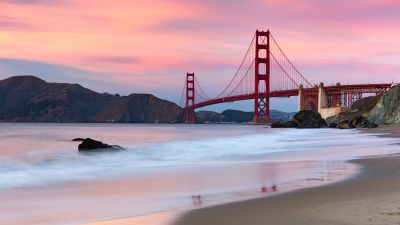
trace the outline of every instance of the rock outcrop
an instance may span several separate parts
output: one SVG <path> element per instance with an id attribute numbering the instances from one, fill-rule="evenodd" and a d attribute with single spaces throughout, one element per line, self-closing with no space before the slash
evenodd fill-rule
<path id="1" fill-rule="evenodd" d="M 321 116 L 318 112 L 310 110 L 304 110 L 295 114 L 295 115 L 292 121 L 284 122 L 277 122 L 272 124 L 271 127 L 274 128 L 318 128 L 327 127 L 327 123 L 326 122 Z"/>
<path id="2" fill-rule="evenodd" d="M 374 107 L 368 112 L 367 117 L 369 120 L 373 121 L 378 124 L 400 124 L 400 85 L 396 85 L 382 96 Z"/>
<path id="3" fill-rule="evenodd" d="M 105 93 L 98 93 L 83 87 L 78 84 L 58 83 L 49 83 L 43 80 L 33 76 L 16 76 L 0 81 L 0 121 L 13 122 L 89 122 L 142 123 L 173 123 L 182 122 L 184 118 L 184 110 L 174 103 L 161 99 L 149 94 L 132 94 L 128 96 L 122 96 Z"/>
<path id="4" fill-rule="evenodd" d="M 326 120 L 330 128 L 335 128 L 345 129 L 358 128 L 373 128 L 377 126 L 373 121 L 368 119 L 367 116 L 370 110 L 375 107 L 379 100 L 381 96 L 372 96 L 361 99 L 355 102 L 350 110 L 346 112 L 343 112 L 335 116 L 327 118 Z"/>
<path id="5" fill-rule="evenodd" d="M 81 144 L 78 145 L 78 150 L 81 151 L 120 151 L 125 149 L 117 145 L 111 145 L 104 143 L 100 141 L 94 140 L 90 138 L 87 138 L 83 140 Z"/>
<path id="6" fill-rule="evenodd" d="M 297 126 L 298 125 L 294 122 L 293 121 L 289 121 L 281 122 L 283 121 L 279 121 L 275 122 L 271 124 L 271 128 L 296 128 Z"/>
<path id="7" fill-rule="evenodd" d="M 327 127 L 326 121 L 324 120 L 318 112 L 310 110 L 305 110 L 298 112 L 294 117 L 293 122 L 296 123 L 298 128 L 318 128 Z"/>

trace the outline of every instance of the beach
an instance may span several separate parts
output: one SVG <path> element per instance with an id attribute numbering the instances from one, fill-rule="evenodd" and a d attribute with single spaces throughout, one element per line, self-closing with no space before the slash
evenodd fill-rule
<path id="1" fill-rule="evenodd" d="M 349 180 L 326 186 L 306 189 L 274 196 L 239 202 L 232 203 L 190 211 L 185 214 L 181 212 L 173 212 L 130 218 L 100 222 L 91 225 L 114 225 L 119 224 L 123 225 L 171 224 L 177 225 L 224 224 L 237 225 L 250 224 L 259 225 L 257 224 L 308 225 L 313 224 L 324 225 L 353 224 L 386 225 L 400 224 L 400 157 L 395 156 L 357 160 L 353 162 L 363 166 L 363 173 Z"/>
<path id="2" fill-rule="evenodd" d="M 324 215 L 342 208 L 315 208 L 315 204 L 321 207 L 326 203 L 334 206 L 352 198 L 352 194 L 346 194 L 348 190 L 364 189 L 378 194 L 365 194 L 379 198 L 393 192 L 382 189 L 385 195 L 372 185 L 358 185 L 364 188 L 348 188 L 354 181 L 371 182 L 382 177 L 378 172 L 392 171 L 396 163 L 387 163 L 383 160 L 376 165 L 372 158 L 398 154 L 399 150 L 395 128 L 378 128 L 372 133 L 368 130 L 311 129 L 270 129 L 260 126 L 236 125 L 146 125 L 94 124 L 5 124 L 2 128 L 0 141 L 3 146 L 9 146 L 0 158 L 0 217 L 5 224 L 50 225 L 54 224 L 137 225 L 149 224 L 154 225 L 190 224 L 189 220 L 204 224 L 223 223 L 212 219 L 221 218 L 224 224 L 233 224 L 231 220 L 244 224 L 240 218 L 257 223 L 248 217 L 261 222 L 270 215 L 277 219 L 278 211 L 295 219 L 308 214 L 299 210 L 319 210 L 318 215 Z M 127 151 L 117 153 L 89 155 L 77 153 L 76 144 L 70 139 L 88 135 L 113 144 L 121 144 Z M 395 183 L 391 182 L 392 177 L 388 177 L 386 188 Z M 389 167 L 377 170 L 370 165 L 379 168 L 381 164 Z M 306 218 L 318 218 L 311 214 Z M 322 189 L 320 198 L 317 191 Z M 363 196 L 356 199 L 369 199 Z"/>
<path id="3" fill-rule="evenodd" d="M 359 175 L 347 180 L 325 186 L 305 189 L 274 196 L 212 207 L 191 211 L 178 219 L 175 225 L 225 224 L 236 225 L 250 224 L 255 225 L 261 224 L 308 225 L 312 224 L 325 225 L 352 224 L 374 224 L 379 225 L 400 224 L 400 156 L 393 155 L 355 160 L 351 162 L 362 166 L 362 171 Z M 384 126 L 379 128 L 370 130 L 362 130 L 365 132 L 386 133 L 382 136 L 400 138 L 400 126 Z"/>
<path id="4" fill-rule="evenodd" d="M 250 224 L 255 225 L 261 224 L 304 225 L 316 224 L 321 225 L 354 224 L 387 225 L 400 224 L 400 156 L 394 154 L 353 160 L 349 162 L 360 167 L 360 172 L 348 179 L 316 187 L 311 187 L 279 194 L 242 201 L 190 210 L 172 211 L 136 217 L 111 220 L 95 223 L 90 225 L 112 225 L 121 224 L 125 225 L 158 224 L 187 225 L 219 225 L 223 224 L 236 225 Z M 400 126 L 383 126 L 376 129 L 365 129 L 360 132 L 377 133 L 385 137 L 400 138 Z"/>
<path id="5" fill-rule="evenodd" d="M 247 201 L 227 204 L 218 206 L 195 210 L 190 212 L 178 219 L 175 225 L 225 224 L 236 225 L 251 224 L 255 225 L 262 224 L 308 225 L 312 224 L 325 225 L 352 224 L 373 224 L 380 225 L 399 224 L 400 220 L 400 157 L 396 156 L 385 157 L 357 160 L 353 161 L 363 166 L 363 172 L 352 179 L 326 186 L 306 189 L 275 196 Z"/>

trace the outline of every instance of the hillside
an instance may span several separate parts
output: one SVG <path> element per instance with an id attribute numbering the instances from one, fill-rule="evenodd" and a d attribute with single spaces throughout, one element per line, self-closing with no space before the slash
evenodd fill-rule
<path id="1" fill-rule="evenodd" d="M 219 113 L 211 111 L 200 111 L 196 112 L 196 118 L 198 123 L 236 123 L 251 122 L 253 119 L 253 112 L 247 112 L 236 110 L 226 110 L 220 113 Z M 274 121 L 286 121 L 291 120 L 295 113 L 289 113 L 275 110 L 271 110 L 270 113 L 271 119 Z"/>
<path id="2" fill-rule="evenodd" d="M 397 85 L 383 95 L 376 104 L 368 113 L 367 118 L 372 121 L 373 121 L 378 124 L 400 124 L 400 85 Z"/>
<path id="3" fill-rule="evenodd" d="M 58 83 L 49 83 L 43 80 L 33 76 L 15 76 L 0 81 L 0 121 L 15 122 L 118 122 L 141 123 L 170 123 L 183 122 L 184 110 L 174 103 L 161 99 L 149 94 L 133 94 L 121 97 L 119 95 L 101 94 L 83 87 L 78 84 Z"/>

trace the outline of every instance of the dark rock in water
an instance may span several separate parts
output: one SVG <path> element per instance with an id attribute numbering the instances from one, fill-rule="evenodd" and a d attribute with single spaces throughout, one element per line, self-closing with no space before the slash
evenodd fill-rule
<path id="1" fill-rule="evenodd" d="M 110 151 L 123 150 L 125 149 L 117 145 L 111 145 L 95 140 L 89 138 L 85 138 L 82 143 L 78 145 L 78 150 L 81 151 L 101 151 L 99 150 L 106 151 Z"/>
<path id="2" fill-rule="evenodd" d="M 318 128 L 327 127 L 327 123 L 326 122 L 321 116 L 318 112 L 313 111 L 309 110 L 304 110 L 299 112 L 294 115 L 294 119 L 292 121 L 284 122 L 276 122 L 271 125 L 272 128 Z"/>
<path id="3" fill-rule="evenodd" d="M 277 121 L 277 122 L 271 124 L 271 128 L 296 128 L 297 126 L 297 124 L 292 121 L 288 121 L 284 122 Z"/>
<path id="4" fill-rule="evenodd" d="M 81 142 L 85 140 L 85 138 L 75 138 L 71 140 L 74 141 L 79 142 L 77 141 Z"/>
<path id="5" fill-rule="evenodd" d="M 310 110 L 305 110 L 298 112 L 294 117 L 293 122 L 296 123 L 297 127 L 300 128 L 318 128 L 327 127 L 327 123 L 326 122 L 321 116 L 318 112 Z"/>

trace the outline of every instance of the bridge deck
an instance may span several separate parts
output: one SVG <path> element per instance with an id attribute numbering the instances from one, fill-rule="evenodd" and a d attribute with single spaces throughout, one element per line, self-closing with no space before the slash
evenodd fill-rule
<path id="1" fill-rule="evenodd" d="M 346 85 L 324 86 L 327 95 L 349 93 L 380 93 L 384 90 L 386 90 L 392 86 L 392 84 L 354 84 L 350 85 Z M 254 99 L 256 94 L 247 94 L 231 96 L 219 98 L 212 99 L 200 102 L 188 107 L 190 110 L 207 106 L 215 104 L 238 101 Z M 269 97 L 287 97 L 298 96 L 298 89 L 294 89 L 290 90 L 282 90 L 272 91 L 268 94 L 264 92 L 262 95 Z M 304 88 L 305 93 L 313 93 L 318 94 L 318 87 L 314 87 L 312 88 Z"/>

